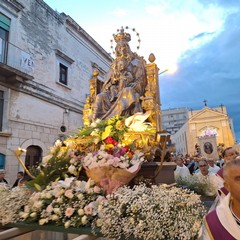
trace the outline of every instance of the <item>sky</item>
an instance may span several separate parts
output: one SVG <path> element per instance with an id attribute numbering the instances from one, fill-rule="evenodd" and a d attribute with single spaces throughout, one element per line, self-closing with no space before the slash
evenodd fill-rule
<path id="1" fill-rule="evenodd" d="M 171 75 L 167 72 L 160 74 L 160 96 L 163 109 L 185 107 L 195 110 L 203 109 L 204 105 L 203 101 L 207 99 L 207 106 L 211 108 L 218 107 L 222 104 L 226 106 L 229 117 L 232 118 L 237 141 L 240 142 L 240 27 L 240 0 L 120 0 L 93 0 L 89 1 L 83 0 L 44 0 L 49 6 L 60 13 L 64 12 L 71 17 L 96 41 L 108 52 L 112 52 L 111 46 L 112 34 L 116 33 L 119 28 L 128 26 L 128 31 L 132 37 L 130 44 L 132 51 L 136 52 L 147 60 L 150 53 L 154 53 L 160 72 L 177 66 L 177 71 Z"/>

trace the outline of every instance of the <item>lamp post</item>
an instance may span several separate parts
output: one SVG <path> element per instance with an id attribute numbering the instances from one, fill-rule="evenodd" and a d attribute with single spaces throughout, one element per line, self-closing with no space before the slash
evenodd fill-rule
<path id="1" fill-rule="evenodd" d="M 166 69 L 157 74 L 160 75 L 164 73 L 169 71 L 169 69 Z"/>

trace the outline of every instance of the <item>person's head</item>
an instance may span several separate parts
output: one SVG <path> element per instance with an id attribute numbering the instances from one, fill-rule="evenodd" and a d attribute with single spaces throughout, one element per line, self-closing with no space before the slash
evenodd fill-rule
<path id="1" fill-rule="evenodd" d="M 198 157 L 195 157 L 193 158 L 194 162 L 198 163 L 199 160 Z"/>
<path id="2" fill-rule="evenodd" d="M 231 147 L 228 148 L 227 148 L 222 152 L 222 156 L 225 162 L 229 161 L 237 157 L 238 154 L 236 150 Z"/>
<path id="3" fill-rule="evenodd" d="M 210 158 L 209 160 L 208 158 L 208 164 L 209 166 L 214 167 L 214 159 Z"/>
<path id="4" fill-rule="evenodd" d="M 185 160 L 185 164 L 186 162 L 187 164 L 191 162 L 189 161 L 191 161 L 189 157 L 188 156 Z"/>
<path id="5" fill-rule="evenodd" d="M 240 159 L 237 158 L 227 162 L 223 167 L 224 186 L 231 194 L 231 198 L 232 197 L 234 201 L 238 203 L 240 208 Z"/>
<path id="6" fill-rule="evenodd" d="M 4 179 L 5 175 L 5 173 L 6 173 L 4 169 L 0 169 L 0 179 Z"/>
<path id="7" fill-rule="evenodd" d="M 183 164 L 184 162 L 182 157 L 178 156 L 176 160 L 176 164 L 181 167 L 183 167 Z"/>
<path id="8" fill-rule="evenodd" d="M 176 162 L 177 158 L 178 157 L 174 154 L 171 154 L 171 160 L 172 162 Z"/>
<path id="9" fill-rule="evenodd" d="M 17 178 L 19 179 L 23 178 L 24 174 L 23 171 L 19 171 L 17 174 Z"/>
<path id="10" fill-rule="evenodd" d="M 208 174 L 208 169 L 209 167 L 206 159 L 200 159 L 198 163 L 198 166 L 200 171 L 203 176 L 207 176 Z"/>

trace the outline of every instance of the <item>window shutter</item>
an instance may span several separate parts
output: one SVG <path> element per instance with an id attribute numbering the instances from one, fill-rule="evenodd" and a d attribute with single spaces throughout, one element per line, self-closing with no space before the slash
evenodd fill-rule
<path id="1" fill-rule="evenodd" d="M 0 27 L 7 31 L 11 30 L 10 29 L 10 23 L 12 21 L 1 13 L 0 14 Z"/>

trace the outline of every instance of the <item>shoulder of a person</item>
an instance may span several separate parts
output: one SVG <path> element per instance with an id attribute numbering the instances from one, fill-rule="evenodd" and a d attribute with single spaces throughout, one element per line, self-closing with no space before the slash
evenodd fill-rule
<path id="1" fill-rule="evenodd" d="M 214 172 L 210 171 L 208 172 L 208 176 L 212 176 L 216 177 L 216 174 Z"/>

